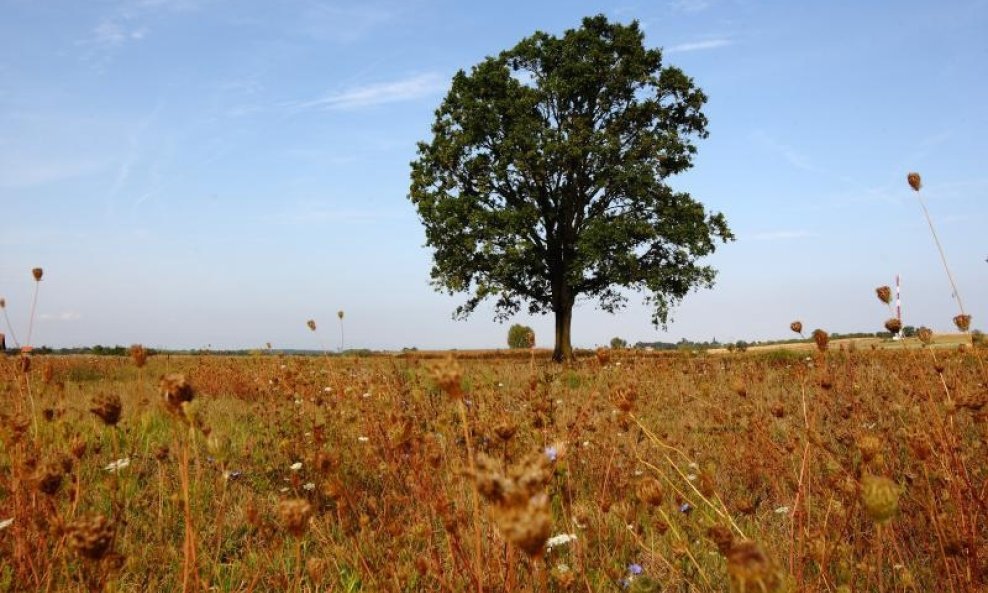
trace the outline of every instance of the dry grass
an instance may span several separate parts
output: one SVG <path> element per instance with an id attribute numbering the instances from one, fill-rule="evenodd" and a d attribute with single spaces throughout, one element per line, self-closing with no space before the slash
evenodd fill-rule
<path id="1" fill-rule="evenodd" d="M 988 584 L 986 377 L 980 349 L 840 349 L 836 340 L 827 352 L 753 352 L 723 356 L 605 352 L 562 368 L 537 357 L 480 357 L 452 362 L 408 355 L 393 358 L 149 357 L 139 369 L 130 358 L 33 357 L 28 372 L 16 356 L 0 360 L 0 395 L 3 399 L 0 467 L 0 591 L 605 591 L 626 588 L 637 591 L 979 591 Z M 171 377 L 167 402 L 158 391 L 158 376 L 182 373 L 195 396 L 187 403 Z M 544 537 L 568 534 L 577 538 L 546 549 Z M 34 417 L 26 400 L 29 387 L 36 404 Z"/>

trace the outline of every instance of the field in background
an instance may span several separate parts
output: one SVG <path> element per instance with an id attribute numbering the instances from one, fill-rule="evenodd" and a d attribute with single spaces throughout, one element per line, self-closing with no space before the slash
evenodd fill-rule
<path id="1" fill-rule="evenodd" d="M 621 591 L 977 591 L 988 585 L 988 435 L 984 349 L 872 348 L 859 340 L 858 348 L 800 351 L 775 347 L 721 356 L 605 350 L 565 368 L 528 354 L 463 356 L 456 362 L 415 352 L 392 358 L 156 356 L 140 368 L 123 357 L 45 357 L 0 359 L 0 435 L 0 591 Z"/>

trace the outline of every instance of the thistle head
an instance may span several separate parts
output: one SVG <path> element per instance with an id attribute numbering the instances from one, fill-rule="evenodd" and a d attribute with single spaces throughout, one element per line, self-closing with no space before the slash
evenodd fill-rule
<path id="1" fill-rule="evenodd" d="M 307 320 L 306 324 L 309 329 L 314 332 L 317 328 L 316 323 L 313 319 L 308 319 L 310 320 Z"/>
<path id="2" fill-rule="evenodd" d="M 884 327 L 887 331 L 893 334 L 897 334 L 902 328 L 902 322 L 897 318 L 892 317 L 885 321 Z"/>
<path id="3" fill-rule="evenodd" d="M 822 352 L 826 350 L 828 346 L 829 342 L 829 334 L 825 330 L 819 329 L 815 329 L 812 333 L 813 340 L 816 344 L 818 349 Z"/>
<path id="4" fill-rule="evenodd" d="M 68 546 L 85 559 L 96 561 L 102 560 L 108 553 L 112 547 L 115 534 L 115 528 L 113 522 L 102 515 L 96 515 L 89 518 L 83 518 L 75 521 L 67 526 Z"/>
<path id="5" fill-rule="evenodd" d="M 97 395 L 92 401 L 92 405 L 90 411 L 100 418 L 104 424 L 111 426 L 115 426 L 120 420 L 122 409 L 122 404 L 119 396 L 115 394 L 104 394 Z"/>
<path id="6" fill-rule="evenodd" d="M 921 342 L 925 345 L 930 345 L 933 341 L 934 334 L 933 334 L 932 330 L 924 326 L 925 327 L 920 327 L 917 331 L 917 336 Z"/>
<path id="7" fill-rule="evenodd" d="M 141 368 L 145 366 L 148 356 L 147 350 L 143 345 L 135 344 L 130 347 L 130 355 L 136 367 Z"/>
<path id="8" fill-rule="evenodd" d="M 886 285 L 876 288 L 876 295 L 880 301 L 887 305 L 891 304 L 892 298 L 892 292 L 889 286 Z"/>
<path id="9" fill-rule="evenodd" d="M 861 499 L 869 516 L 877 523 L 882 524 L 887 522 L 899 512 L 899 499 L 901 490 L 898 484 L 885 477 L 880 477 L 868 474 L 862 478 L 861 489 Z"/>
<path id="10" fill-rule="evenodd" d="M 781 593 L 786 590 L 786 575 L 772 559 L 768 557 L 761 547 L 753 541 L 744 541 L 733 545 L 727 553 L 727 570 L 732 592 L 742 593 L 756 591 L 764 593 Z"/>
<path id="11" fill-rule="evenodd" d="M 907 180 L 909 185 L 913 190 L 918 192 L 921 188 L 921 178 L 919 173 L 914 172 L 910 172 L 907 176 Z"/>
<path id="12" fill-rule="evenodd" d="M 802 322 L 797 320 L 792 322 L 789 327 L 793 332 L 798 334 L 802 334 L 803 326 Z"/>
<path id="13" fill-rule="evenodd" d="M 36 267 L 32 269 L 32 274 L 35 281 L 41 281 L 43 276 L 43 269 L 39 267 Z"/>
<path id="14" fill-rule="evenodd" d="M 194 391 L 191 385 L 187 381 L 183 374 L 173 373 L 161 377 L 159 384 L 159 388 L 164 400 L 166 408 L 172 413 L 184 418 L 183 408 L 183 404 L 192 400 L 194 395 Z"/>
<path id="15" fill-rule="evenodd" d="M 957 328 L 962 332 L 966 332 L 969 330 L 971 321 L 971 316 L 967 314 L 960 314 L 952 318 Z"/>
<path id="16" fill-rule="evenodd" d="M 650 506 L 660 506 L 664 498 L 664 491 L 661 483 L 655 477 L 649 477 L 642 480 L 638 485 L 636 493 L 638 498 L 644 503 Z"/>
<path id="17" fill-rule="evenodd" d="M 282 527 L 291 534 L 296 537 L 300 537 L 306 530 L 313 511 L 312 507 L 309 502 L 303 499 L 293 499 L 280 501 L 277 508 L 277 514 Z"/>

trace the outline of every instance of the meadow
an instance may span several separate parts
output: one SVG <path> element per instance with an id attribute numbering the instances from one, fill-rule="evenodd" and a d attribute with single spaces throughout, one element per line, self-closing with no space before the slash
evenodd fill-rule
<path id="1" fill-rule="evenodd" d="M 151 355 L 135 346 L 131 357 L 11 356 L 0 359 L 0 591 L 784 591 L 978 591 L 988 585 L 986 374 L 982 347 L 859 348 L 822 344 L 812 351 L 777 350 L 711 355 L 602 350 L 562 366 L 535 349 L 510 356 L 293 357 L 262 353 L 246 357 Z"/>

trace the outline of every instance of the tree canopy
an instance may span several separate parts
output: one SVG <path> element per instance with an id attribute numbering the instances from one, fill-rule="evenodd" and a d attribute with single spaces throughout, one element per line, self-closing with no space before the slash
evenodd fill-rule
<path id="1" fill-rule="evenodd" d="M 645 291 L 655 325 L 666 325 L 671 308 L 694 288 L 712 286 L 715 271 L 697 260 L 715 251 L 715 241 L 734 239 L 722 214 L 710 213 L 687 193 L 670 188 L 665 179 L 692 167 L 696 139 L 707 137 L 707 120 L 701 110 L 707 96 L 680 69 L 663 65 L 660 49 L 646 49 L 639 23 L 617 24 L 598 14 L 558 37 L 538 31 L 511 49 L 454 75 L 450 90 L 436 112 L 431 141 L 418 144 L 418 157 L 412 164 L 410 196 L 425 227 L 426 243 L 434 250 L 431 276 L 434 288 L 451 294 L 465 292 L 470 295 L 455 315 L 468 316 L 483 300 L 492 299 L 496 318 L 503 320 L 526 308 L 528 312 L 556 314 L 555 360 L 571 358 L 570 329 L 573 306 L 578 297 L 596 300 L 603 310 L 613 313 L 628 302 L 622 288 Z"/>

